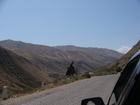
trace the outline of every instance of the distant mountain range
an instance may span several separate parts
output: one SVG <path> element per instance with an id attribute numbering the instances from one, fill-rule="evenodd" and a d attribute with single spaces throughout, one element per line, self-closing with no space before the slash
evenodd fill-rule
<path id="1" fill-rule="evenodd" d="M 72 61 L 75 61 L 74 66 L 78 69 L 79 73 L 82 73 L 100 67 L 116 60 L 120 58 L 120 57 L 124 55 L 122 54 L 112 50 L 100 48 L 87 48 L 72 46 L 63 46 L 51 47 L 42 45 L 38 45 L 27 43 L 22 42 L 20 41 L 7 40 L 3 41 L 0 41 L 0 46 L 1 46 L 12 51 L 16 54 L 25 58 L 31 61 L 35 64 L 40 65 L 40 67 L 47 68 L 47 71 L 51 71 L 50 72 L 54 71 L 59 71 L 58 73 L 63 74 L 65 73 L 67 68 Z M 57 74 L 57 72 L 55 73 Z"/>
<path id="2" fill-rule="evenodd" d="M 0 73 L 0 87 L 6 85 L 10 87 L 10 91 L 15 92 L 16 92 L 17 88 L 21 91 L 26 88 L 36 87 L 40 86 L 40 85 L 42 81 L 46 83 L 52 82 L 56 79 L 60 77 L 65 75 L 66 72 L 68 67 L 73 60 L 74 62 L 74 67 L 75 67 L 78 74 L 79 74 L 94 70 L 107 64 L 115 61 L 124 55 L 122 54 L 112 50 L 100 48 L 87 48 L 72 46 L 59 46 L 53 47 L 42 45 L 38 45 L 29 43 L 25 43 L 20 41 L 6 40 L 2 41 L 0 41 Z"/>

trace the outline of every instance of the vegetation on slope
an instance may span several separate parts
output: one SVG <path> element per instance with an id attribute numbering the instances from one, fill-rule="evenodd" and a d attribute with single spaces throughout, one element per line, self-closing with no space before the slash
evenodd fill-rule
<path id="1" fill-rule="evenodd" d="M 139 41 L 135 44 L 137 45 L 134 45 L 130 51 L 129 51 L 123 56 L 118 60 L 114 62 L 100 68 L 95 71 L 94 74 L 101 75 L 107 74 L 111 74 L 119 72 L 124 69 L 124 68 L 130 59 L 136 52 L 140 50 L 140 41 Z"/>

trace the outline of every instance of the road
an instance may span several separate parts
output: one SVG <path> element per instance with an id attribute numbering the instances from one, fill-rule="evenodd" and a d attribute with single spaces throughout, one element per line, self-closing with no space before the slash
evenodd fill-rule
<path id="1" fill-rule="evenodd" d="M 116 75 L 111 75 L 101 76 L 93 77 L 89 79 L 86 79 L 74 82 L 67 85 L 66 85 L 56 88 L 44 91 L 30 95 L 21 97 L 18 98 L 5 101 L 3 101 L 0 105 L 79 105 L 81 104 L 81 100 L 87 98 L 94 97 L 98 97 L 96 96 L 102 97 L 105 103 L 107 103 L 107 101 L 116 82 L 119 76 L 119 74 L 114 74 Z"/>

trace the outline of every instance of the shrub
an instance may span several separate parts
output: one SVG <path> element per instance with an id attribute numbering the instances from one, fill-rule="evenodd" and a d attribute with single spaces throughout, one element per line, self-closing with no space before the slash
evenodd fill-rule
<path id="1" fill-rule="evenodd" d="M 122 71 L 122 69 L 123 68 L 119 67 L 115 70 L 118 72 Z"/>
<path id="2" fill-rule="evenodd" d="M 74 81 L 79 80 L 78 76 L 74 76 L 76 75 L 72 76 L 72 77 Z"/>
<path id="3" fill-rule="evenodd" d="M 119 65 L 119 62 L 118 62 L 114 65 L 117 66 Z"/>
<path id="4" fill-rule="evenodd" d="M 49 83 L 51 84 L 46 85 L 46 88 L 54 88 L 55 87 L 53 83 Z"/>
<path id="5" fill-rule="evenodd" d="M 87 78 L 91 78 L 91 76 L 87 71 L 86 73 L 82 75 L 82 77 Z"/>

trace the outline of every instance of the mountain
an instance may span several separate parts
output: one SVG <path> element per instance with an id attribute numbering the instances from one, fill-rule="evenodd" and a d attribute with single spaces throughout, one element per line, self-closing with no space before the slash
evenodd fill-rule
<path id="1" fill-rule="evenodd" d="M 11 51 L 6 49 L 2 47 L 0 47 L 0 87 L 7 86 L 8 86 L 8 90 L 11 92 L 17 93 L 17 89 L 19 90 L 18 92 L 24 91 L 23 90 L 23 89 L 36 87 L 40 86 L 40 85 L 42 81 L 46 83 L 53 82 L 54 78 L 50 77 L 47 72 L 43 71 L 42 71 L 38 68 L 31 62 L 25 58 L 17 55 Z M 1 93 L 2 92 L 2 88 L 0 88 Z"/>
<path id="2" fill-rule="evenodd" d="M 67 69 L 67 68 L 72 61 L 75 61 L 74 65 L 77 69 L 79 73 L 83 73 L 102 66 L 114 61 L 120 58 L 123 54 L 117 52 L 112 50 L 95 48 L 85 48 L 73 46 L 62 46 L 52 47 L 41 45 L 32 44 L 28 43 L 21 42 L 21 41 L 6 40 L 4 41 L 0 41 L 0 46 L 1 46 L 8 49 L 21 56 L 24 57 L 40 67 L 42 68 L 40 69 L 45 69 L 50 72 L 53 72 L 54 75 L 59 74 L 63 74 L 64 76 Z"/>
<path id="3" fill-rule="evenodd" d="M 129 51 L 123 56 L 118 60 L 114 62 L 100 68 L 96 69 L 96 72 L 100 72 L 104 73 L 108 72 L 112 72 L 116 71 L 117 68 L 119 68 L 123 69 L 126 65 L 130 59 L 136 52 L 140 50 L 140 40 L 132 47 L 133 48 Z"/>
<path id="4" fill-rule="evenodd" d="M 89 48 L 82 47 L 78 47 L 70 45 L 66 45 L 68 46 L 56 46 L 55 48 L 65 51 L 81 51 L 90 53 L 98 55 L 108 56 L 112 57 L 111 56 L 115 58 L 120 58 L 120 56 L 124 55 L 122 54 L 121 54 L 113 50 L 102 48 L 97 48 L 87 47 Z"/>
<path id="5" fill-rule="evenodd" d="M 138 51 L 140 50 L 140 39 L 133 47 L 130 51 L 120 58 L 120 60 L 118 61 L 120 65 L 119 66 L 123 68 L 125 67 L 125 66 L 133 55 Z"/>
<path id="6" fill-rule="evenodd" d="M 17 93 L 17 90 L 19 90 L 18 92 L 24 91 L 24 90 L 40 86 L 42 81 L 46 83 L 49 83 L 54 81 L 60 77 L 65 75 L 66 72 L 68 67 L 72 61 L 75 61 L 74 66 L 76 70 L 79 74 L 87 72 L 107 64 L 120 58 L 123 54 L 117 52 L 112 50 L 95 48 L 85 48 L 73 46 L 63 46 L 51 47 L 42 45 L 38 45 L 34 44 L 21 42 L 21 41 L 6 40 L 4 41 L 0 41 L 0 73 L 0 87 L 7 86 L 10 92 Z M 2 92 L 2 88 L 0 90 Z"/>
<path id="7" fill-rule="evenodd" d="M 47 56 L 48 54 L 48 56 L 61 58 L 61 55 L 64 59 L 65 55 L 66 57 L 65 53 L 60 50 L 52 48 L 52 47 L 41 45 L 34 44 L 21 42 L 21 41 L 6 40 L 2 41 L 0 41 L 0 46 L 2 46 L 3 47 L 11 50 L 12 49 L 20 49 L 27 50 L 27 51 L 35 53 L 40 55 Z M 53 55 L 52 53 L 53 51 Z"/>
<path id="8" fill-rule="evenodd" d="M 56 46 L 55 48 L 65 51 L 69 53 L 74 53 L 72 54 L 80 52 L 79 53 L 81 52 L 86 54 L 84 55 L 88 55 L 84 58 L 82 59 L 84 59 L 88 58 L 92 60 L 97 60 L 97 61 L 101 59 L 102 59 L 102 65 L 104 62 L 104 58 L 106 61 L 106 59 L 110 60 L 109 59 L 113 61 L 114 59 L 115 61 L 117 57 L 117 59 L 120 58 L 123 54 L 116 52 L 116 51 L 103 48 L 96 48 L 88 47 L 90 48 L 79 47 L 73 46 L 67 45 L 69 46 Z M 77 55 L 74 57 L 77 57 L 78 53 Z"/>

